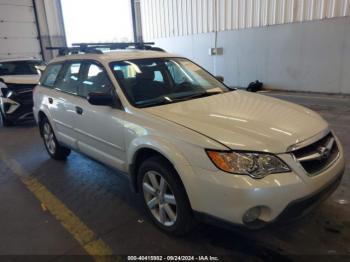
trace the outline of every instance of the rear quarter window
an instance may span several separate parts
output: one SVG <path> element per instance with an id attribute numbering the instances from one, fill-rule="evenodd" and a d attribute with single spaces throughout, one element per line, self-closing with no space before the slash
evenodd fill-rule
<path id="1" fill-rule="evenodd" d="M 54 86 L 59 73 L 62 67 L 62 64 L 53 64 L 48 66 L 42 76 L 40 81 L 41 85 L 46 87 L 53 88 Z"/>

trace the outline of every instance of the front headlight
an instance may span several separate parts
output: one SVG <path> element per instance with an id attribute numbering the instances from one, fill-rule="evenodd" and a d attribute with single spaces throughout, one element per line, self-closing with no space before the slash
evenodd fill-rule
<path id="1" fill-rule="evenodd" d="M 278 173 L 291 172 L 290 168 L 280 159 L 278 157 L 271 154 L 263 153 L 237 152 L 224 152 L 220 151 L 206 150 L 209 157 L 215 165 L 215 166 L 224 171 L 230 173 L 244 175 L 248 175 L 252 177 L 257 179 L 262 178 L 270 174 Z"/>

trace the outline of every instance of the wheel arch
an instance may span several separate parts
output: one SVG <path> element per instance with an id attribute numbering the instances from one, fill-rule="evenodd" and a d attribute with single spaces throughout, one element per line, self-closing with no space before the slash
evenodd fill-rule
<path id="1" fill-rule="evenodd" d="M 172 146 L 168 144 L 167 145 L 163 144 L 163 148 L 162 146 L 157 147 L 158 142 L 156 143 L 148 143 L 141 145 L 139 145 L 135 148 L 131 150 L 133 152 L 129 156 L 129 165 L 128 170 L 131 177 L 131 183 L 132 187 L 135 192 L 139 192 L 137 184 L 137 176 L 138 170 L 142 162 L 151 157 L 158 156 L 162 157 L 165 160 L 173 167 L 177 174 L 179 180 L 187 193 L 186 187 L 183 180 L 181 176 L 181 171 L 179 170 L 179 166 L 184 165 L 189 165 L 187 161 L 181 153 Z"/>
<path id="2" fill-rule="evenodd" d="M 44 119 L 48 119 L 48 117 L 44 111 L 40 110 L 38 113 L 38 119 L 37 117 L 38 122 L 39 130 L 41 137 L 43 136 L 41 125 L 41 124 Z"/>

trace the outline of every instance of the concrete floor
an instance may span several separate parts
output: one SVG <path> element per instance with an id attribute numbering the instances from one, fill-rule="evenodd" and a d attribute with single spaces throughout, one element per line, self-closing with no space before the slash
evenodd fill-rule
<path id="1" fill-rule="evenodd" d="M 73 152 L 66 163 L 51 160 L 47 155 L 35 124 L 25 124 L 16 127 L 8 128 L 0 128 L 0 151 L 5 152 L 8 159 L 13 159 L 26 171 L 25 175 L 34 177 L 64 204 L 118 255 L 155 255 L 162 254 L 183 255 L 187 254 L 230 255 L 237 259 L 250 258 L 255 259 L 282 258 L 289 255 L 316 255 L 335 254 L 350 255 L 350 165 L 348 164 L 344 178 L 338 190 L 324 203 L 308 217 L 288 225 L 274 225 L 259 231 L 250 231 L 239 229 L 228 231 L 211 226 L 202 225 L 186 238 L 174 238 L 162 233 L 150 223 L 143 210 L 139 198 L 131 192 L 127 178 L 110 169 L 79 154 Z M 57 256 L 58 260 L 65 261 L 63 255 L 86 254 L 85 250 L 51 213 L 47 211 L 6 164 L 0 161 L 0 255 L 36 254 Z M 321 113 L 329 122 L 343 143 L 347 154 L 347 163 L 349 163 L 350 147 L 350 98 L 331 96 L 290 93 L 266 93 L 271 95 L 307 106 Z"/>

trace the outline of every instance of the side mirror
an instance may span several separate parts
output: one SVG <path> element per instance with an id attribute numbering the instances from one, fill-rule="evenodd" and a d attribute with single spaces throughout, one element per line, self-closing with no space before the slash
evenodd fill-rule
<path id="1" fill-rule="evenodd" d="M 222 76 L 215 76 L 215 78 L 219 81 L 223 83 L 224 81 L 224 77 Z"/>
<path id="2" fill-rule="evenodd" d="M 114 99 L 112 95 L 111 94 L 92 92 L 93 93 L 89 93 L 87 99 L 90 104 L 100 106 L 113 106 L 114 104 Z"/>

